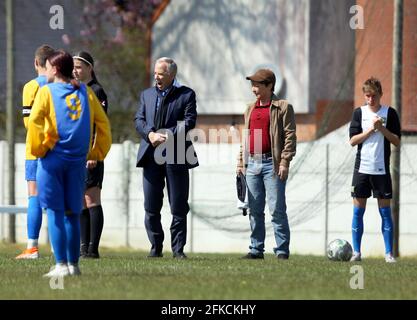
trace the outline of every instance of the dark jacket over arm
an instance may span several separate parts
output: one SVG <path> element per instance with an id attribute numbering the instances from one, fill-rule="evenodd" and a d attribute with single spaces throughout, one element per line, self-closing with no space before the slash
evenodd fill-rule
<path id="1" fill-rule="evenodd" d="M 145 93 L 146 92 L 142 92 L 140 96 L 140 102 L 138 110 L 136 113 L 135 118 L 135 125 L 137 133 L 147 142 L 150 143 L 148 136 L 150 132 L 154 132 L 155 130 L 154 125 L 153 127 L 153 122 L 152 120 L 152 125 L 147 125 L 146 114 Z M 155 104 L 156 102 L 156 96 L 155 98 Z"/>

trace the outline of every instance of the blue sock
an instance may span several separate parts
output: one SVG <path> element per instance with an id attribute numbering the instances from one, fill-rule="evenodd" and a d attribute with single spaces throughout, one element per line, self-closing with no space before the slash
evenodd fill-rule
<path id="1" fill-rule="evenodd" d="M 28 239 L 33 239 L 35 240 L 39 238 L 39 235 L 42 222 L 42 209 L 41 209 L 39 201 L 38 196 L 29 196 L 27 218 L 27 223 Z"/>
<path id="2" fill-rule="evenodd" d="M 379 211 L 382 219 L 382 223 L 381 230 L 383 235 L 385 246 L 386 252 L 385 250 L 385 254 L 392 253 L 393 237 L 393 224 L 391 216 L 391 208 L 389 207 L 385 207 L 383 208 L 379 208 Z"/>
<path id="3" fill-rule="evenodd" d="M 365 210 L 365 208 L 362 208 L 354 206 L 352 224 L 352 236 L 353 248 L 355 252 L 361 252 L 360 249 L 361 245 L 361 241 L 364 229 L 363 224 L 363 218 Z"/>
<path id="4" fill-rule="evenodd" d="M 53 248 L 55 257 L 56 263 L 67 263 L 66 246 L 66 232 L 64 222 L 64 211 L 57 211 L 47 208 L 48 222 L 48 228 L 50 241 Z"/>
<path id="5" fill-rule="evenodd" d="M 66 238 L 66 255 L 68 263 L 72 263 L 76 264 L 79 260 L 80 250 L 80 214 L 72 214 L 70 215 L 65 215 L 64 222 L 65 222 Z"/>

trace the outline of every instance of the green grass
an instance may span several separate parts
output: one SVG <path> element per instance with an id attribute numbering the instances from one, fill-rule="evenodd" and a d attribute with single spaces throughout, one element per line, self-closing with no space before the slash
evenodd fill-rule
<path id="1" fill-rule="evenodd" d="M 0 299 L 138 299 L 142 300 L 179 299 L 204 299 L 262 300 L 295 299 L 417 299 L 417 257 L 403 258 L 396 264 L 386 264 L 382 258 L 370 258 L 355 264 L 362 265 L 364 272 L 364 290 L 352 290 L 348 283 L 353 275 L 350 271 L 352 263 L 344 262 L 331 262 L 324 257 L 292 255 L 289 261 L 279 261 L 272 255 L 266 255 L 264 260 L 239 260 L 240 254 L 189 254 L 189 260 L 174 260 L 168 251 L 162 259 L 146 259 L 147 253 L 129 249 L 101 249 L 102 258 L 98 260 L 81 260 L 80 265 L 82 272 L 81 277 L 67 277 L 64 281 L 64 290 L 51 290 L 48 279 L 42 278 L 42 274 L 46 273 L 53 264 L 53 259 L 48 247 L 41 247 L 42 256 L 39 260 L 21 261 L 14 260 L 14 256 L 22 249 L 23 245 L 12 245 L 0 244 Z"/>

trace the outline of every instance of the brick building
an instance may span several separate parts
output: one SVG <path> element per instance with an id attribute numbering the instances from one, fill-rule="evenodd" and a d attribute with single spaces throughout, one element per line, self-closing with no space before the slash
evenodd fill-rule
<path id="1" fill-rule="evenodd" d="M 357 4 L 363 7 L 364 11 L 364 30 L 356 30 L 355 95 L 355 107 L 363 104 L 362 84 L 371 75 L 380 79 L 382 83 L 384 94 L 382 99 L 382 103 L 390 105 L 392 100 L 392 73 L 393 39 L 394 0 L 358 0 Z M 403 40 L 402 71 L 402 112 L 401 116 L 402 124 L 402 130 L 406 133 L 417 133 L 417 0 L 404 0 Z"/>
<path id="2" fill-rule="evenodd" d="M 308 96 L 307 101 L 297 100 L 296 108 L 297 134 L 299 141 L 313 140 L 333 130 L 350 121 L 353 108 L 363 104 L 362 83 L 372 75 L 380 79 L 384 89 L 383 104 L 391 104 L 391 87 L 392 87 L 393 15 L 393 0 L 291 1 L 296 10 L 287 12 L 287 19 L 295 19 L 307 28 L 305 29 L 294 26 L 288 30 L 288 24 L 279 23 L 273 26 L 278 29 L 287 27 L 286 32 L 293 33 L 292 38 L 278 38 L 283 35 L 279 31 L 275 34 L 277 43 L 285 46 L 285 41 L 291 40 L 291 46 L 304 50 L 304 66 L 307 71 L 298 75 L 307 79 L 299 94 Z M 203 9 L 194 4 L 194 7 L 186 5 L 186 0 L 165 0 L 158 11 L 154 23 L 152 41 L 153 54 L 151 54 L 151 60 L 164 53 L 180 57 L 180 61 L 183 62 L 185 60 L 187 69 L 192 70 L 185 57 L 188 56 L 190 63 L 194 63 L 192 56 L 198 46 L 198 39 L 195 34 L 212 32 L 210 28 L 201 27 L 194 21 L 204 21 Z M 414 134 L 417 131 L 417 0 L 404 0 L 404 29 L 403 29 L 402 126 L 405 133 Z M 228 129 L 232 123 L 241 125 L 243 121 L 241 114 L 237 113 L 236 108 L 229 112 L 200 112 L 198 125 L 201 129 L 218 128 Z M 164 38 L 164 25 L 168 25 L 175 34 L 175 22 L 187 17 L 187 23 L 192 28 L 190 45 L 181 61 L 181 48 L 176 44 L 170 47 Z M 236 10 L 231 9 L 234 6 L 253 10 L 252 4 L 244 0 L 228 2 L 226 5 L 222 1 L 213 2 L 219 14 L 228 9 L 231 17 Z M 351 29 L 349 23 L 354 14 L 350 10 L 355 4 L 363 7 L 364 29 Z M 270 3 L 266 11 L 287 11 L 290 2 L 277 0 Z M 233 33 L 233 27 L 222 26 L 224 34 Z M 273 59 L 277 61 L 283 57 L 278 51 Z M 211 54 L 207 62 L 217 61 L 215 55 Z M 181 30 L 183 38 L 188 29 L 184 25 Z M 301 20 L 295 12 L 303 12 Z M 288 64 L 288 55 L 281 64 Z M 254 20 L 253 27 L 255 30 L 258 24 Z M 286 97 L 294 102 L 294 96 Z M 262 25 L 258 32 L 264 32 Z M 222 25 L 221 18 L 216 24 Z M 233 25 L 235 22 L 232 18 L 230 22 Z M 242 32 L 242 38 L 247 36 Z M 237 26 L 242 29 L 244 25 Z M 221 42 L 221 38 L 215 40 Z"/>

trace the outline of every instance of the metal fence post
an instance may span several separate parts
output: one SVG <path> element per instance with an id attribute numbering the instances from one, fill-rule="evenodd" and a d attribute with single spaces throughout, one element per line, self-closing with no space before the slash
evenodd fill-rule
<path id="1" fill-rule="evenodd" d="M 189 170 L 190 172 L 190 189 L 191 193 L 190 200 L 190 231 L 189 229 L 190 235 L 190 252 L 193 253 L 194 251 L 194 214 L 193 210 L 194 200 L 194 168 L 193 170 Z"/>
<path id="2" fill-rule="evenodd" d="M 0 141 L 0 153 L 1 157 L 0 161 L 1 165 L 0 170 L 0 189 L 1 187 L 0 196 L 0 203 L 5 203 L 5 185 L 6 187 L 5 180 L 5 168 L 5 155 L 6 153 L 4 149 L 4 145 L 5 145 L 3 141 Z M 5 233 L 4 229 L 5 221 L 5 217 L 2 213 L 0 216 L 0 225 L 1 223 L 0 230 L 0 241 L 6 240 L 5 239 Z"/>
<path id="3" fill-rule="evenodd" d="M 123 167 L 122 180 L 122 191 L 123 189 L 122 202 L 124 207 L 125 221 L 124 227 L 125 239 L 125 246 L 128 247 L 130 246 L 129 237 L 129 221 L 130 199 L 130 193 L 129 195 L 130 187 L 130 161 L 132 146 L 132 142 L 128 140 L 124 141 L 122 146 L 123 150 L 122 169 Z"/>
<path id="4" fill-rule="evenodd" d="M 324 224 L 324 254 L 327 255 L 328 234 L 328 225 L 329 205 L 329 144 L 326 144 L 326 150 L 325 155 L 326 159 L 325 160 L 325 205 Z"/>

